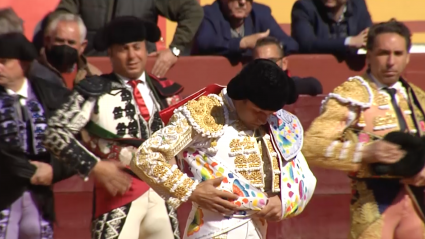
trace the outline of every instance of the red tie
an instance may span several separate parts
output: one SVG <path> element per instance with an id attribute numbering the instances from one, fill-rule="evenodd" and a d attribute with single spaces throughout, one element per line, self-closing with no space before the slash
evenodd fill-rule
<path id="1" fill-rule="evenodd" d="M 148 108 L 147 108 L 142 96 L 140 92 L 137 87 L 138 84 L 142 82 L 141 80 L 131 80 L 127 82 L 129 83 L 128 84 L 132 86 L 133 90 L 133 95 L 136 102 L 138 106 L 140 112 L 143 118 L 147 121 L 149 121 L 150 115 Z"/>

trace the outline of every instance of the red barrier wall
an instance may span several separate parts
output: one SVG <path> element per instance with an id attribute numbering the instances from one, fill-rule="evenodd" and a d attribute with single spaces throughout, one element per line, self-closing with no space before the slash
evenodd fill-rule
<path id="1" fill-rule="evenodd" d="M 318 180 L 318 184 L 313 198 L 306 210 L 298 217 L 277 223 L 270 223 L 268 239 L 310 239 L 314 238 L 325 239 L 347 239 L 349 224 L 349 205 L 350 191 L 348 178 L 341 172 L 331 171 L 318 168 L 312 168 Z M 86 239 L 90 237 L 91 202 L 92 182 L 83 183 L 80 178 L 75 177 L 55 185 L 56 205 L 59 225 L 55 229 L 57 239 L 79 238 Z M 233 66 L 225 59 L 221 57 L 181 57 L 177 65 L 168 72 L 167 77 L 184 85 L 185 89 L 183 93 L 186 96 L 211 83 L 225 84 L 241 69 L 241 65 Z M 291 74 L 301 76 L 314 76 L 322 82 L 326 94 L 348 77 L 361 74 L 363 59 L 353 59 L 356 70 L 351 69 L 344 63 L 338 63 L 332 56 L 316 55 L 308 55 L 304 56 L 291 56 L 289 63 Z M 313 119 L 318 116 L 320 104 L 324 97 L 322 96 L 315 97 L 301 96 L 297 102 L 286 108 L 299 117 L 306 130 Z M 410 66 L 406 70 L 405 75 L 409 80 L 422 88 L 425 88 L 424 76 L 425 70 L 421 65 L 425 60 L 425 55 L 419 54 L 412 54 Z M 88 60 L 106 73 L 111 71 L 109 60 L 105 58 L 91 58 Z M 178 210 L 182 232 L 191 205 L 185 204 Z M 147 70 L 153 66 L 154 58 L 149 58 Z"/>
<path id="2" fill-rule="evenodd" d="M 231 78 L 238 73 L 242 66 L 241 64 L 233 66 L 223 57 L 213 56 L 194 56 L 190 57 L 181 57 L 175 66 L 166 75 L 168 78 L 180 83 L 185 87 L 184 94 L 187 95 L 193 93 L 209 84 L 216 83 L 226 85 Z M 363 73 L 365 62 L 364 56 L 355 56 L 350 59 L 349 65 L 344 62 L 338 62 L 333 56 L 327 55 L 295 55 L 289 57 L 289 69 L 292 75 L 297 76 L 311 76 L 315 77 L 321 81 L 323 85 L 324 93 L 329 93 L 330 91 L 349 77 Z M 425 89 L 425 68 L 422 66 L 425 61 L 425 54 L 412 54 L 410 62 L 404 74 L 407 79 L 420 87 Z M 104 72 L 111 72 L 111 66 L 108 58 L 100 57 L 93 57 L 88 60 Z M 155 58 L 148 58 L 147 67 L 148 71 L 152 69 Z"/>

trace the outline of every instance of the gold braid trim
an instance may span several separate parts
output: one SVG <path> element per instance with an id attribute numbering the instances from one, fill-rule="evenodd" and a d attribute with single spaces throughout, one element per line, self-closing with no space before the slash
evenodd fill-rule
<path id="1" fill-rule="evenodd" d="M 348 126 L 347 123 L 350 111 L 346 104 L 343 104 L 338 100 L 331 98 L 326 103 L 323 108 L 324 109 L 321 115 L 313 121 L 310 127 L 306 132 L 302 152 L 310 165 L 351 172 L 354 172 L 358 170 L 358 163 L 355 158 L 357 152 L 361 153 L 361 147 L 358 146 L 356 137 L 352 137 L 351 133 L 347 130 Z M 361 158 L 361 154 L 357 158 Z"/>
<path id="2" fill-rule="evenodd" d="M 421 107 L 425 107 L 425 93 L 422 89 L 411 83 L 409 83 L 410 86 L 413 91 L 418 99 L 419 103 L 423 106 Z"/>
<path id="3" fill-rule="evenodd" d="M 192 136 L 196 135 L 188 123 L 186 118 L 181 114 L 177 112 L 173 116 L 167 126 L 157 131 L 138 148 L 136 156 L 131 162 L 130 166 L 133 172 L 151 187 L 162 197 L 166 200 L 173 198 L 170 205 L 177 208 L 181 202 L 187 201 L 189 197 L 199 182 L 193 180 L 179 170 L 177 165 L 172 165 L 167 161 L 171 159 L 192 142 Z"/>
<path id="4" fill-rule="evenodd" d="M 313 121 L 310 128 L 306 131 L 304 145 L 302 151 L 309 163 L 317 166 L 345 171 L 354 172 L 358 170 L 361 159 L 361 153 L 363 148 L 362 144 L 359 144 L 358 139 L 347 129 L 354 124 L 359 116 L 357 112 L 370 107 L 372 105 L 374 96 L 373 90 L 368 81 L 358 75 L 350 78 L 342 84 L 334 89 L 322 103 L 321 111 L 321 115 Z"/>
<path id="5" fill-rule="evenodd" d="M 372 190 L 368 190 L 366 183 L 361 181 L 353 181 L 353 189 L 358 192 L 358 195 L 354 195 L 355 202 L 350 206 L 351 220 L 350 234 L 349 239 L 380 239 L 381 237 L 382 227 L 383 223 L 381 213 L 380 215 L 379 209 L 374 197 Z"/>
<path id="6" fill-rule="evenodd" d="M 358 106 L 361 108 L 367 108 L 371 106 L 373 101 L 373 92 L 371 87 L 368 82 L 359 76 L 355 76 L 350 78 L 342 84 L 335 88 L 333 92 L 329 94 L 328 98 L 333 98 L 344 104 L 347 104 L 353 106 Z"/>
<path id="7" fill-rule="evenodd" d="M 223 128 L 227 121 L 228 114 L 227 112 L 227 108 L 223 106 L 223 99 L 216 95 L 211 94 L 208 96 L 202 96 L 198 99 L 189 101 L 183 106 L 178 109 L 177 108 L 177 112 L 181 112 L 187 119 L 189 123 L 197 133 L 202 135 L 203 137 L 212 138 L 217 138 L 224 134 Z"/>
<path id="8" fill-rule="evenodd" d="M 417 121 L 416 123 L 420 126 L 419 127 L 418 129 L 421 136 L 425 135 L 425 132 L 422 127 L 421 122 L 422 121 L 424 121 L 424 116 L 419 108 L 416 104 L 413 104 L 413 108 L 414 110 L 412 113 Z M 425 92 L 421 89 L 418 87 L 414 85 L 409 83 L 413 92 L 417 98 L 422 109 L 425 110 Z M 412 102 L 412 92 L 408 92 L 409 101 Z"/>

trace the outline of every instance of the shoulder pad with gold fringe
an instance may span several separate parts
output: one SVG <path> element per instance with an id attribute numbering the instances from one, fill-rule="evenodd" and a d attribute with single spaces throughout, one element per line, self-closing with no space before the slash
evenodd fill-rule
<path id="1" fill-rule="evenodd" d="M 356 77 L 351 77 L 341 85 L 335 88 L 333 92 L 329 94 L 327 98 L 333 98 L 344 104 L 348 104 L 353 106 L 357 106 L 363 109 L 368 108 L 372 105 L 373 100 L 373 96 L 372 89 L 368 82 L 364 80 L 361 76 L 354 76 Z"/>
<path id="2" fill-rule="evenodd" d="M 181 112 L 188 120 L 189 124 L 193 127 L 193 129 L 203 137 L 210 138 L 217 138 L 223 135 L 224 131 L 223 130 L 227 120 L 226 119 L 227 115 L 225 112 L 225 107 L 222 105 L 224 104 L 222 98 L 215 94 L 211 94 L 207 96 L 202 96 L 197 99 L 191 100 L 176 110 L 177 112 Z"/>

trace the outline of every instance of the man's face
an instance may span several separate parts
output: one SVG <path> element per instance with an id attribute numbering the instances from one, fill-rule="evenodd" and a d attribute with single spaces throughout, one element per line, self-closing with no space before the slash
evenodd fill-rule
<path id="1" fill-rule="evenodd" d="M 401 74 L 404 70 L 409 61 L 410 56 L 406 47 L 406 41 L 403 36 L 395 33 L 384 33 L 376 36 L 373 48 L 372 50 L 368 50 L 367 55 L 367 61 L 370 67 L 371 73 L 382 83 L 386 85 L 390 86 L 397 82 Z"/>
<path id="2" fill-rule="evenodd" d="M 329 8 L 333 8 L 336 7 L 341 6 L 347 3 L 348 0 L 322 0 L 323 4 L 327 7 Z"/>
<path id="3" fill-rule="evenodd" d="M 114 71 L 119 74 L 130 79 L 137 79 L 144 72 L 147 59 L 147 53 L 145 41 L 141 41 L 137 42 L 128 43 L 123 45 L 114 45 L 108 50 L 109 54 L 112 64 Z"/>
<path id="4" fill-rule="evenodd" d="M 54 30 L 47 35 L 46 42 L 46 46 L 49 50 L 53 45 L 67 45 L 77 50 L 79 55 L 83 53 L 85 48 L 87 44 L 87 40 L 82 41 L 78 25 L 78 23 L 73 21 L 60 21 L 57 25 L 56 30 Z"/>
<path id="5" fill-rule="evenodd" d="M 8 86 L 12 84 L 17 80 L 24 77 L 24 72 L 22 62 L 17 59 L 0 59 L 0 85 L 4 87 L 8 88 Z"/>
<path id="6" fill-rule="evenodd" d="M 252 9 L 252 0 L 221 0 L 224 7 L 227 12 L 226 15 L 237 19 L 243 19 L 247 17 L 250 13 Z"/>
<path id="7" fill-rule="evenodd" d="M 278 66 L 282 68 L 283 71 L 287 70 L 288 64 L 287 58 L 286 57 L 282 57 L 282 54 L 280 49 L 277 45 L 273 44 L 269 44 L 263 46 L 257 47 L 254 51 L 253 58 L 256 59 L 268 59 L 274 61 Z"/>
<path id="8" fill-rule="evenodd" d="M 256 106 L 255 104 L 248 100 L 234 100 L 233 102 L 237 113 L 239 118 L 248 128 L 252 129 L 256 129 L 262 125 L 266 124 L 269 116 L 274 113 L 273 111 L 263 110 Z"/>

